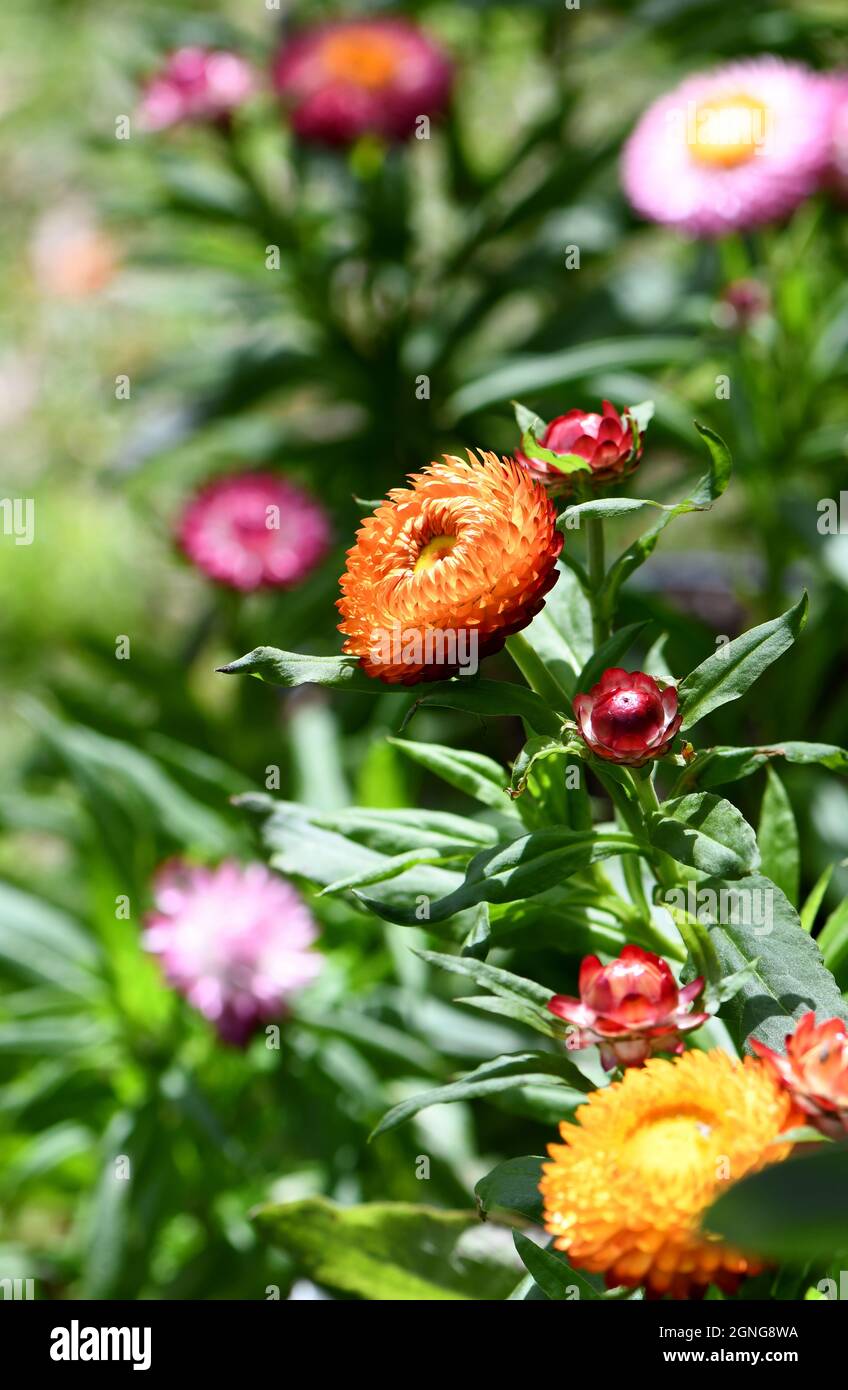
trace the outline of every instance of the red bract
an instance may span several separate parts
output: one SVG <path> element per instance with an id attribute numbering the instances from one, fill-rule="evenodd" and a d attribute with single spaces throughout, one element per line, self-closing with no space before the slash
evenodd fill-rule
<path id="1" fill-rule="evenodd" d="M 561 455 L 576 454 L 590 464 L 591 474 L 579 469 L 576 473 L 564 473 L 551 463 L 529 457 L 519 448 L 514 457 L 553 493 L 566 493 L 573 489 L 575 480 L 589 481 L 594 484 L 618 482 L 632 472 L 638 464 L 642 451 L 641 441 L 637 441 L 629 421 L 625 421 L 613 405 L 605 399 L 601 414 L 574 409 L 550 421 L 538 442 L 546 449 Z"/>
<path id="2" fill-rule="evenodd" d="M 678 1054 L 683 1051 L 682 1033 L 696 1029 L 709 1019 L 708 1013 L 689 1013 L 691 1004 L 704 988 L 704 980 L 700 977 L 682 989 L 678 988 L 668 964 L 659 956 L 634 945 L 626 945 L 620 957 L 604 967 L 595 955 L 582 960 L 579 978 L 580 999 L 556 994 L 547 1004 L 551 1013 L 575 1025 L 575 1032 L 570 1035 L 568 1045 L 576 1050 L 598 1044 L 602 1063 L 607 1071 L 619 1066 L 641 1066 L 647 1058 L 658 1052 Z"/>
<path id="3" fill-rule="evenodd" d="M 831 1138 L 844 1138 L 848 1133 L 848 1030 L 844 1021 L 835 1017 L 816 1026 L 815 1013 L 810 1011 L 801 1018 L 794 1032 L 786 1036 L 786 1056 L 781 1056 L 756 1039 L 751 1039 L 751 1046 L 789 1090 L 797 1104 L 809 1118 L 812 1125 Z"/>
<path id="4" fill-rule="evenodd" d="M 678 714 L 677 690 L 671 685 L 663 689 L 653 678 L 642 672 L 628 672 L 620 668 L 609 668 L 590 692 L 577 694 L 572 703 L 580 735 L 593 753 L 609 761 L 630 766 L 640 766 L 667 753 L 680 727 L 682 716 Z"/>

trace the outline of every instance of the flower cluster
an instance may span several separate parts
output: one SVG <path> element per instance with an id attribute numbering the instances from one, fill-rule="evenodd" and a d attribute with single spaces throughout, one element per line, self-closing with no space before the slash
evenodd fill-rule
<path id="1" fill-rule="evenodd" d="M 576 1050 L 598 1044 L 605 1070 L 641 1065 L 647 1058 L 658 1052 L 679 1054 L 684 1047 L 682 1034 L 697 1028 L 709 1019 L 708 1013 L 691 1013 L 691 1004 L 704 989 L 704 979 L 697 978 L 682 989 L 678 988 L 667 962 L 657 955 L 634 945 L 626 945 L 618 958 L 605 967 L 593 954 L 583 959 L 579 975 L 579 999 L 557 994 L 547 1003 L 550 1012 L 576 1026 L 567 1044 Z"/>

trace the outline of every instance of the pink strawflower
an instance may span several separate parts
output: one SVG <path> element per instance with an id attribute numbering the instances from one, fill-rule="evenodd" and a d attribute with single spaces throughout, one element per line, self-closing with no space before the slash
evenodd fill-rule
<path id="1" fill-rule="evenodd" d="M 222 1040 L 243 1047 L 262 1022 L 279 1016 L 289 996 L 313 981 L 321 971 L 322 958 L 312 947 L 317 934 L 313 918 L 291 885 L 259 863 L 243 865 L 228 859 L 215 868 L 193 866 L 177 859 L 162 866 L 153 881 L 155 910 L 147 916 L 143 947 L 159 957 L 167 981 L 215 1026 Z"/>
<path id="2" fill-rule="evenodd" d="M 848 74 L 839 71 L 831 77 L 832 115 L 831 126 L 830 163 L 827 173 L 826 182 L 842 201 L 848 201 Z"/>
<path id="3" fill-rule="evenodd" d="M 225 121 L 255 90 L 255 74 L 249 63 L 235 53 L 198 47 L 183 47 L 169 56 L 162 70 L 152 77 L 144 90 L 140 111 L 141 122 L 147 130 L 158 131 L 186 121 Z"/>
<path id="4" fill-rule="evenodd" d="M 730 63 L 706 74 L 696 74 L 655 102 L 641 118 L 625 147 L 622 160 L 622 182 L 632 205 L 646 218 L 676 227 L 695 236 L 716 237 L 733 230 L 749 228 L 786 216 L 819 186 L 830 160 L 833 95 L 833 80 L 778 57 L 766 55 Z"/>
<path id="5" fill-rule="evenodd" d="M 301 139 L 331 145 L 349 145 L 365 134 L 373 134 L 390 141 L 404 140 L 414 132 L 419 116 L 437 117 L 448 103 L 452 83 L 452 69 L 449 59 L 432 40 L 406 19 L 391 17 L 378 19 L 337 20 L 312 26 L 298 33 L 284 44 L 274 62 L 273 81 L 291 115 L 293 128 Z"/>
<path id="6" fill-rule="evenodd" d="M 210 578 L 244 592 L 263 587 L 291 587 L 302 581 L 325 556 L 330 540 L 330 521 L 322 506 L 301 488 L 286 480 L 267 473 L 248 473 L 218 478 L 203 488 L 187 505 L 179 526 L 179 541 L 188 558 Z"/>
<path id="7" fill-rule="evenodd" d="M 628 943 L 617 958 L 604 967 L 595 955 L 584 956 L 579 973 L 579 998 L 555 994 L 548 1002 L 550 1012 L 576 1026 L 566 1044 L 575 1051 L 598 1044 L 604 1070 L 640 1065 L 657 1053 L 680 1054 L 685 1049 L 682 1034 L 702 1026 L 710 1018 L 706 1012 L 691 1012 L 692 1003 L 704 989 L 704 979 L 699 977 L 683 988 L 678 988 L 667 962 L 656 954 Z"/>

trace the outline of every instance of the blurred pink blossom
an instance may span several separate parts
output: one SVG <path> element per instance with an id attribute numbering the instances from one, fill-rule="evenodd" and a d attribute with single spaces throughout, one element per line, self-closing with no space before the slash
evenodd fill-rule
<path id="1" fill-rule="evenodd" d="M 224 1041 L 243 1047 L 261 1022 L 278 1017 L 290 995 L 315 980 L 322 967 L 322 957 L 312 948 L 317 934 L 314 919 L 292 886 L 259 863 L 243 865 L 229 859 L 214 868 L 192 866 L 178 859 L 162 865 L 154 880 L 154 910 L 148 915 L 142 944 L 159 958 L 167 981 L 213 1024 Z"/>
<path id="2" fill-rule="evenodd" d="M 179 541 L 185 553 L 196 566 L 214 580 L 244 592 L 263 587 L 289 587 L 298 584 L 317 566 L 330 546 L 330 521 L 321 504 L 293 483 L 269 473 L 245 473 L 216 479 L 203 488 L 187 505 L 179 525 Z"/>
<path id="3" fill-rule="evenodd" d="M 254 71 L 246 60 L 232 52 L 195 47 L 184 47 L 170 54 L 163 68 L 150 79 L 143 93 L 140 110 L 141 123 L 147 130 L 158 131 L 186 121 L 217 121 L 225 119 L 253 93 L 256 84 Z"/>

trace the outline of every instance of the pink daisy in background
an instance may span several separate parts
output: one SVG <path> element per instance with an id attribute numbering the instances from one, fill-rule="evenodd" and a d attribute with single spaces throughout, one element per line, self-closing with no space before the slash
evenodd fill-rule
<path id="1" fill-rule="evenodd" d="M 146 130 L 158 131 L 186 121 L 225 121 L 255 90 L 255 74 L 249 62 L 233 52 L 196 47 L 183 47 L 170 55 L 162 69 L 149 80 L 143 93 L 140 110 L 140 120 Z"/>
<path id="2" fill-rule="evenodd" d="M 331 531 L 328 515 L 317 501 L 292 482 L 267 473 L 245 473 L 216 479 L 204 487 L 188 504 L 179 523 L 179 541 L 187 557 L 210 578 L 243 592 L 265 587 L 289 587 L 298 584 L 321 562 L 329 547 Z"/>
<path id="3" fill-rule="evenodd" d="M 292 886 L 258 862 L 245 865 L 229 860 L 214 868 L 192 866 L 176 859 L 162 866 L 153 880 L 154 910 L 147 916 L 143 942 L 145 949 L 159 957 L 167 981 L 215 1026 L 222 1040 L 243 1047 L 261 1023 L 279 1016 L 289 996 L 315 980 L 322 967 L 322 958 L 312 947 L 318 933 L 313 918 Z"/>
<path id="4" fill-rule="evenodd" d="M 716 237 L 735 229 L 745 229 L 786 216 L 819 186 L 830 164 L 834 82 L 798 64 L 768 55 L 730 63 L 709 73 L 694 75 L 654 103 L 641 118 L 625 147 L 622 160 L 622 178 L 625 191 L 635 209 L 648 219 L 676 227 L 695 236 Z"/>
<path id="5" fill-rule="evenodd" d="M 418 118 L 439 116 L 449 100 L 453 73 L 449 59 L 439 47 L 414 25 L 401 18 L 335 20 L 302 30 L 283 45 L 274 62 L 273 83 L 291 114 L 293 128 L 301 139 L 332 145 L 348 145 L 367 133 L 391 141 L 404 140 L 414 132 Z"/>
<path id="6" fill-rule="evenodd" d="M 837 194 L 842 201 L 848 201 L 848 73 L 838 72 L 831 79 L 832 113 L 830 153 L 830 164 L 828 172 L 828 184 Z"/>

